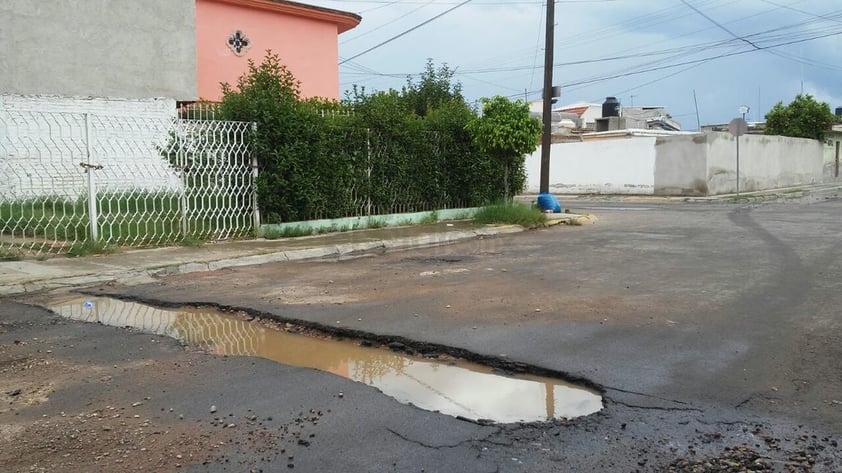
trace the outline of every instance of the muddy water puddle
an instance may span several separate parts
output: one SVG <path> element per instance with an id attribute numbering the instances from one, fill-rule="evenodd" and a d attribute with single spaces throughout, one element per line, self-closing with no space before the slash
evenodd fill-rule
<path id="1" fill-rule="evenodd" d="M 129 327 L 149 333 L 171 337 L 214 354 L 234 356 L 256 356 L 293 366 L 317 369 L 370 385 L 401 402 L 411 404 L 423 409 L 476 420 L 483 419 L 501 423 L 543 421 L 556 418 L 571 418 L 590 414 L 602 409 L 601 397 L 595 392 L 557 379 L 526 375 L 508 376 L 496 373 L 489 367 L 461 360 L 447 359 L 432 359 L 395 352 L 383 347 L 361 347 L 359 341 L 339 340 L 287 332 L 284 328 L 207 308 L 196 309 L 190 308 L 168 309 L 108 298 L 77 298 L 52 301 L 47 307 L 65 318 L 120 327 Z M 286 330 L 298 331 L 294 326 Z"/>

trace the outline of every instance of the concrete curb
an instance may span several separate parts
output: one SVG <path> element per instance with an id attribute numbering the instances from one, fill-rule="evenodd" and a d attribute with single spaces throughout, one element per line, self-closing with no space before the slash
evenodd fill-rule
<path id="1" fill-rule="evenodd" d="M 593 224 L 598 221 L 597 217 L 593 215 L 570 214 L 566 214 L 547 214 L 548 219 L 546 224 L 549 226 L 564 224 L 576 226 L 581 226 L 587 224 Z"/>
<path id="2" fill-rule="evenodd" d="M 800 199 L 810 197 L 820 199 L 825 197 L 830 198 L 838 197 L 842 192 L 842 184 L 831 183 L 829 184 L 797 186 L 791 187 L 758 191 L 746 192 L 738 194 L 725 194 L 713 196 L 699 197 L 686 197 L 684 201 L 696 203 L 727 202 L 741 203 L 742 202 L 763 202 L 768 201 Z"/>
<path id="3" fill-rule="evenodd" d="M 156 277 L 212 271 L 228 268 L 288 261 L 296 261 L 360 253 L 377 250 L 394 250 L 438 246 L 481 237 L 515 233 L 524 231 L 523 226 L 507 225 L 467 231 L 454 231 L 391 239 L 384 239 L 358 243 L 345 243 L 298 249 L 291 249 L 263 254 L 226 258 L 209 261 L 199 261 L 136 269 L 125 268 L 92 272 L 76 275 L 41 279 L 6 285 L 0 288 L 0 297 L 34 293 L 66 288 L 92 285 L 118 281 L 129 283 L 150 282 Z"/>

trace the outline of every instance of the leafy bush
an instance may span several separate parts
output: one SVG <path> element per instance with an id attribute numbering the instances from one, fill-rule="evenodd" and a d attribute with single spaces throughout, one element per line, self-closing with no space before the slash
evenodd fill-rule
<path id="1" fill-rule="evenodd" d="M 524 163 L 524 155 L 531 153 L 537 148 L 542 128 L 540 120 L 530 116 L 528 104 L 522 101 L 512 101 L 505 97 L 497 96 L 490 98 L 486 98 L 479 100 L 483 105 L 483 113 L 469 122 L 468 127 L 478 147 L 484 152 L 498 160 L 503 169 L 503 197 L 508 200 L 509 196 L 509 176 L 512 176 L 515 191 L 522 189 L 525 180 Z"/>
<path id="2" fill-rule="evenodd" d="M 340 102 L 301 98 L 299 83 L 277 55 L 269 51 L 260 65 L 250 61 L 248 73 L 241 77 L 235 87 L 223 84 L 223 98 L 218 115 L 221 119 L 257 122 L 254 145 L 259 168 L 257 187 L 259 206 L 268 223 L 431 210 L 449 207 L 482 205 L 502 196 L 508 167 L 479 147 L 467 126 L 476 118 L 476 112 L 461 95 L 461 86 L 453 81 L 453 72 L 446 65 L 436 69 L 430 60 L 419 81 L 409 80 L 403 89 L 369 93 L 357 86 Z M 523 179 L 515 180 L 515 191 L 523 184 Z"/>
<path id="3" fill-rule="evenodd" d="M 782 102 L 778 102 L 768 113 L 765 118 L 767 119 L 765 134 L 772 135 L 779 135 L 823 140 L 833 121 L 834 117 L 829 105 L 823 102 L 818 102 L 810 95 L 798 94 L 790 104 L 784 106 Z"/>

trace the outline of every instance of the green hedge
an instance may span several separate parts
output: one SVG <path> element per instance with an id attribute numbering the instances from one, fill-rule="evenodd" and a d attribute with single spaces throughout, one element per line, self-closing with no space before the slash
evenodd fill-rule
<path id="1" fill-rule="evenodd" d="M 429 210 L 461 206 L 479 206 L 499 199 L 504 193 L 503 181 L 504 169 L 499 160 L 481 153 L 466 130 L 467 124 L 478 112 L 463 99 L 459 85 L 451 83 L 452 72 L 445 66 L 436 70 L 430 62 L 419 83 L 410 81 L 404 89 L 371 93 L 355 88 L 341 103 L 301 99 L 298 82 L 275 54 L 269 53 L 261 64 L 250 63 L 249 72 L 238 80 L 236 88 L 224 85 L 219 117 L 223 119 L 257 122 L 257 130 L 253 140 L 259 166 L 258 201 L 266 223 Z M 513 189 L 522 189 L 525 179 L 521 162 L 512 172 Z"/>

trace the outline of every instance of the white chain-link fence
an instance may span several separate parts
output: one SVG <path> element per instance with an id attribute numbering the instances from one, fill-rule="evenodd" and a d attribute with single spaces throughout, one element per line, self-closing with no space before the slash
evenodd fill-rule
<path id="1" fill-rule="evenodd" d="M 143 246 L 173 243 L 189 239 L 203 240 L 231 238 L 253 234 L 259 222 L 254 184 L 257 170 L 247 139 L 254 125 L 249 123 L 208 120 L 161 119 L 91 114 L 5 110 L 0 118 L 0 251 L 24 254 L 61 253 L 80 245 L 103 244 Z"/>

